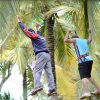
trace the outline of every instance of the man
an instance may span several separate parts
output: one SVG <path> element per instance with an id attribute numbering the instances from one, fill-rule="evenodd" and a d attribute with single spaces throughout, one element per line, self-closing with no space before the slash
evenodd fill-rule
<path id="1" fill-rule="evenodd" d="M 88 88 L 87 83 L 87 78 L 96 88 L 96 90 L 92 93 L 95 95 L 100 94 L 100 89 L 96 82 L 95 81 L 91 76 L 91 73 L 93 61 L 90 55 L 89 54 L 88 44 L 91 43 L 92 39 L 91 32 L 91 30 L 89 30 L 89 35 L 88 40 L 80 38 L 79 37 L 76 32 L 75 30 L 74 33 L 76 34 L 71 37 L 73 38 L 69 38 L 69 34 L 73 31 L 69 30 L 64 39 L 64 41 L 68 43 L 72 43 L 74 47 L 75 52 L 78 60 L 78 68 L 80 76 L 80 77 L 82 81 L 83 88 L 85 93 L 80 97 L 80 99 L 84 99 L 86 97 L 90 97 L 91 95 Z"/>
<path id="2" fill-rule="evenodd" d="M 42 90 L 43 88 L 40 82 L 40 80 L 43 69 L 45 70 L 48 83 L 49 93 L 48 91 L 48 96 L 50 96 L 54 94 L 56 94 L 55 83 L 54 84 L 54 79 L 52 71 L 51 62 L 50 55 L 46 47 L 46 43 L 45 39 L 38 30 L 39 26 L 39 24 L 36 24 L 36 29 L 37 29 L 36 33 L 33 29 L 27 29 L 22 23 L 19 16 L 17 16 L 18 22 L 20 27 L 26 36 L 30 38 L 32 42 L 32 45 L 34 49 L 34 52 L 36 56 L 35 66 L 34 71 L 34 87 L 31 93 L 31 95 L 35 95 L 37 92 Z"/>

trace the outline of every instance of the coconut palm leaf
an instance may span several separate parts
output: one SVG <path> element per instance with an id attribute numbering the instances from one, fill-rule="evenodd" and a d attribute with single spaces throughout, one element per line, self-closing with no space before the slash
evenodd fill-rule
<path id="1" fill-rule="evenodd" d="M 15 32 L 16 28 L 15 28 L 12 30 L 11 31 L 9 34 L 1 44 L 0 46 L 0 50 L 4 48 L 5 45 Z"/>
<path id="2" fill-rule="evenodd" d="M 46 13 L 45 12 L 45 17 L 48 18 L 54 13 L 58 13 L 58 16 L 60 16 L 68 12 L 69 13 L 76 12 L 80 11 L 79 10 L 72 7 L 64 6 L 61 6 L 53 8 L 51 10 Z"/>
<path id="3" fill-rule="evenodd" d="M 29 58 L 28 51 L 27 47 L 24 46 L 25 43 L 24 42 L 25 42 L 27 41 L 23 41 L 23 43 L 22 42 L 21 46 L 16 47 L 16 51 L 15 49 L 16 55 L 15 53 L 16 63 L 17 63 L 22 74 L 24 73 L 25 69 L 26 66 Z M 26 52 L 27 52 L 27 53 L 26 54 Z"/>
<path id="4" fill-rule="evenodd" d="M 8 93 L 4 92 L 4 94 L 0 94 L 0 100 L 14 100 L 14 97 L 13 99 L 11 95 L 8 91 Z"/>
<path id="5" fill-rule="evenodd" d="M 22 41 L 21 36 L 19 29 L 15 29 L 17 30 L 15 32 L 11 34 L 10 32 L 17 24 L 16 16 L 14 15 L 21 15 L 23 22 L 26 22 L 25 25 L 33 27 L 34 27 L 31 23 L 36 21 L 42 22 L 42 20 L 38 19 L 42 16 L 43 19 L 48 18 L 54 13 L 57 12 L 59 19 L 56 21 L 54 29 L 55 39 L 56 46 L 55 48 L 56 54 L 55 54 L 57 59 L 56 60 L 56 64 L 60 63 L 59 65 L 63 64 L 62 65 L 61 67 L 65 69 L 66 67 L 63 66 L 67 66 L 67 70 L 64 71 L 69 72 L 70 72 L 70 69 L 76 69 L 76 68 L 72 67 L 76 65 L 76 63 L 72 64 L 71 59 L 74 63 L 75 62 L 75 58 L 73 56 L 73 51 L 71 51 L 70 46 L 65 44 L 64 45 L 63 38 L 65 34 L 65 33 L 69 27 L 76 28 L 77 32 L 78 32 L 79 36 L 87 38 L 89 33 L 85 32 L 87 28 L 85 24 L 84 9 L 83 4 L 84 4 L 83 0 L 51 0 L 26 0 L 9 0 L 3 1 L 1 0 L 0 3 L 0 31 L 1 29 L 0 36 L 0 43 L 1 47 L 5 47 L 5 49 L 10 49 L 10 50 L 14 49 L 13 52 L 14 53 L 10 55 L 12 56 L 14 62 L 17 60 L 18 64 L 19 62 L 21 72 L 24 73 L 25 67 L 28 61 L 27 53 L 26 55 L 25 52 L 27 52 L 26 45 L 21 45 L 18 41 Z M 100 41 L 100 37 L 99 33 L 100 29 L 99 30 L 100 25 L 99 20 L 100 22 L 100 1 L 98 0 L 87 0 L 88 2 L 87 7 L 88 5 L 88 13 L 89 25 L 92 29 L 92 33 L 93 39 L 92 45 L 90 49 L 91 49 L 91 53 L 93 56 L 95 60 L 97 66 L 94 69 L 93 75 L 98 76 L 97 80 L 99 80 L 99 76 L 100 76 L 98 72 L 100 59 L 99 51 L 100 53 L 100 45 L 99 47 Z M 42 28 L 41 27 L 41 31 L 42 33 L 47 35 L 47 31 L 46 22 Z M 79 77 L 78 76 L 75 76 L 75 79 L 78 84 Z M 16 57 L 17 59 L 15 59 L 13 54 L 17 54 Z M 18 34 L 14 35 L 12 35 L 16 33 L 19 33 L 19 36 Z M 82 93 L 80 89 L 78 93 Z M 14 40 L 17 42 L 13 43 L 13 39 Z M 40 16 L 39 18 L 37 16 L 39 15 Z M 13 48 L 16 47 L 16 50 Z M 10 36 L 12 37 L 9 38 L 9 35 Z M 18 46 L 14 46 L 16 45 L 20 45 Z M 14 50 L 16 51 L 18 52 L 14 52 Z M 31 56 L 29 57 L 32 57 L 32 53 Z M 68 83 L 65 84 L 69 84 L 69 81 Z M 13 47 L 10 46 L 13 45 Z M 14 38 L 17 37 L 16 39 Z M 20 38 L 19 40 L 17 39 Z M 63 51 L 64 49 L 64 53 Z M 58 58 L 59 56 L 59 60 Z M 22 69 L 21 67 L 22 65 Z"/>
<path id="6" fill-rule="evenodd" d="M 0 63 L 0 74 L 1 78 L 0 83 L 0 92 L 1 90 L 3 85 L 10 76 L 11 74 L 12 65 L 11 67 L 12 63 L 11 61 L 5 61 L 7 60 L 3 61 Z"/>
<path id="7" fill-rule="evenodd" d="M 27 71 L 28 69 L 28 78 L 27 82 L 29 93 L 30 91 L 34 86 L 34 82 L 33 78 L 34 80 L 33 75 L 33 71 L 29 65 Z"/>

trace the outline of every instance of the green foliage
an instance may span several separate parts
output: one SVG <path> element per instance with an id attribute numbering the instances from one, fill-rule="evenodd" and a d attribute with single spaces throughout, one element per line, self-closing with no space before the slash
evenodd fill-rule
<path id="1" fill-rule="evenodd" d="M 12 62 L 10 61 L 6 62 L 5 60 L 4 62 L 0 63 L 0 74 L 4 76 L 8 73 L 7 72 L 10 68 L 12 64 Z"/>
<path id="2" fill-rule="evenodd" d="M 8 93 L 4 92 L 4 94 L 0 94 L 0 100 L 14 100 L 14 97 L 13 99 L 8 91 Z"/>
<path id="3" fill-rule="evenodd" d="M 27 79 L 28 90 L 32 89 L 34 86 L 34 80 L 33 75 L 33 71 L 30 67 L 29 65 L 27 71 L 28 69 L 28 81 Z"/>
<path id="4" fill-rule="evenodd" d="M 55 39 L 55 48 L 56 52 L 55 52 L 57 56 L 58 60 L 57 58 L 57 61 L 61 61 L 62 64 L 64 60 L 65 51 L 64 42 L 63 38 L 64 40 L 64 33 L 65 33 L 63 28 L 57 20 L 56 19 L 55 32 L 54 31 Z M 61 60 L 61 58 L 62 58 L 62 59 Z"/>
<path id="5" fill-rule="evenodd" d="M 27 50 L 27 48 L 25 47 L 17 47 L 15 53 L 16 51 L 16 62 L 18 65 L 21 73 L 23 74 L 25 70 L 25 68 L 27 64 L 29 56 Z M 27 53 L 26 54 L 26 52 L 27 52 Z"/>
<path id="6" fill-rule="evenodd" d="M 23 23 L 28 27 L 30 27 L 34 28 L 34 26 L 32 23 L 38 22 L 42 24 L 43 22 L 43 25 L 40 30 L 47 38 L 47 26 L 45 22 L 45 19 L 50 17 L 53 13 L 57 12 L 58 16 L 59 14 L 59 19 L 56 19 L 55 28 L 54 26 L 55 44 L 56 44 L 55 51 L 56 64 L 60 64 L 62 68 L 66 69 L 66 65 L 68 69 L 64 71 L 68 72 L 71 70 L 67 70 L 69 69 L 75 69 L 76 63 L 75 64 L 75 65 L 72 63 L 75 62 L 75 58 L 72 51 L 70 46 L 65 44 L 64 43 L 63 39 L 66 32 L 67 32 L 68 28 L 72 28 L 77 30 L 79 36 L 82 37 L 86 37 L 87 39 L 88 34 L 86 31 L 88 27 L 86 25 L 87 21 L 92 31 L 93 40 L 91 48 L 91 53 L 95 62 L 96 62 L 93 74 L 95 77 L 99 77 L 97 79 L 100 84 L 99 80 L 100 74 L 99 74 L 100 56 L 99 51 L 100 53 L 100 45 L 99 47 L 100 41 L 100 22 L 99 24 L 100 18 L 100 4 L 99 0 L 87 0 L 85 1 L 88 1 L 88 19 L 90 20 L 86 20 L 85 17 L 84 7 L 83 5 L 85 0 L 6 0 L 4 1 L 1 0 L 0 3 L 0 46 L 6 40 L 5 44 L 5 48 L 1 48 L 3 49 L 3 53 L 0 52 L 3 58 L 6 59 L 4 55 L 4 51 L 9 54 L 9 59 L 10 59 L 18 64 L 20 71 L 23 75 L 26 66 L 33 55 L 32 54 L 33 52 L 31 47 L 29 43 L 30 41 L 24 36 L 20 30 L 19 26 L 17 26 L 17 22 L 16 15 L 20 15 Z M 28 68 L 28 78 L 29 76 L 28 82 L 29 88 L 33 87 L 32 78 L 32 72 L 30 68 Z M 2 65 L 2 63 L 0 69 L 0 74 L 2 74 L 1 69 L 4 75 L 6 74 L 6 70 L 10 64 L 6 65 Z M 78 86 L 82 86 L 81 85 L 77 75 L 76 80 L 77 86 Z M 81 88 L 78 91 L 77 89 L 78 95 L 83 92 L 81 89 Z M 69 76 L 65 75 L 64 80 Z M 5 50 L 9 50 L 11 52 L 9 52 Z M 69 82 L 65 83 L 69 85 Z M 15 30 L 12 32 L 10 31 Z M 65 86 L 67 87 L 66 89 L 69 87 Z M 64 91 L 63 88 L 62 91 Z M 62 80 L 57 80 L 60 81 Z"/>

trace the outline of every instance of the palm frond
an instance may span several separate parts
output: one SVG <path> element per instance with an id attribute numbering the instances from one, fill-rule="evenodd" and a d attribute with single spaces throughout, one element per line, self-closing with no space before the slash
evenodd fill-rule
<path id="1" fill-rule="evenodd" d="M 72 7 L 64 6 L 60 6 L 58 7 L 57 7 L 50 9 L 51 10 L 46 13 L 45 14 L 45 18 L 48 19 L 53 13 L 57 13 L 59 17 L 60 16 L 63 14 L 69 12 L 67 13 L 78 12 L 79 10 Z"/>

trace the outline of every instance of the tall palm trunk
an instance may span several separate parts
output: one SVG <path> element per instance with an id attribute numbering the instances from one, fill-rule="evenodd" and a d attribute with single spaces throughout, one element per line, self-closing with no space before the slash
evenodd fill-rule
<path id="1" fill-rule="evenodd" d="M 23 77 L 23 100 L 27 100 L 27 69 L 25 67 L 25 71 Z"/>
<path id="2" fill-rule="evenodd" d="M 53 27 L 54 27 L 55 17 L 53 13 L 50 18 L 48 18 L 47 22 L 48 36 L 48 48 L 51 58 L 52 71 L 54 76 L 54 81 L 56 85 L 56 77 L 55 66 L 55 62 L 54 58 L 55 60 L 54 55 L 54 44 L 55 46 L 54 40 Z"/>
<path id="3" fill-rule="evenodd" d="M 88 0 L 83 0 L 83 6 L 84 18 L 84 24 L 85 36 L 87 39 L 88 35 L 88 31 L 89 25 L 88 12 Z"/>

